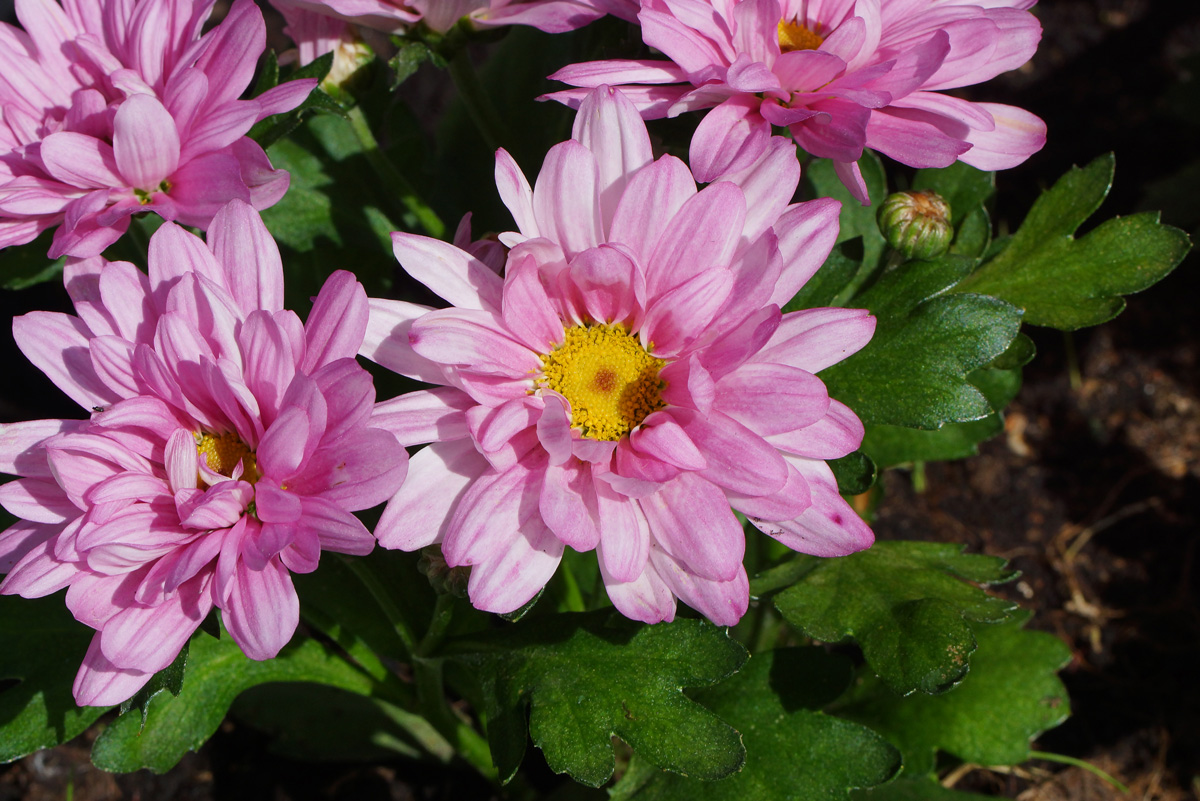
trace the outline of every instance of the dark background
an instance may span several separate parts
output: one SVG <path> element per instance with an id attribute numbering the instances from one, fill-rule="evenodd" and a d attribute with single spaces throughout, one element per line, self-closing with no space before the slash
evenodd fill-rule
<path id="1" fill-rule="evenodd" d="M 1032 625 L 1056 633 L 1072 647 L 1074 658 L 1062 675 L 1071 693 L 1074 714 L 1066 724 L 1040 738 L 1038 748 L 1089 760 L 1131 786 L 1130 798 L 1171 801 L 1200 797 L 1200 691 L 1194 678 L 1200 655 L 1200 606 L 1194 577 L 1200 488 L 1200 374 L 1198 370 L 1196 257 L 1192 257 L 1158 286 L 1130 299 L 1129 309 L 1112 323 L 1072 335 L 1033 330 L 1040 354 L 1026 370 L 1026 385 L 1007 416 L 1007 430 L 969 461 L 927 465 L 924 491 L 917 492 L 907 471 L 891 471 L 883 478 L 885 497 L 874 525 L 879 537 L 967 542 L 973 550 L 1007 557 L 1024 575 L 1000 591 L 1034 611 Z M 1049 124 L 1048 146 L 1022 166 L 999 175 L 995 219 L 1000 229 L 1016 227 L 1038 192 L 1073 165 L 1115 150 L 1118 166 L 1113 191 L 1096 220 L 1146 209 L 1162 209 L 1165 221 L 1195 233 L 1200 224 L 1200 5 L 1190 0 L 1044 0 L 1034 9 L 1046 32 L 1031 64 L 971 92 L 974 99 L 1013 103 L 1041 115 Z M 76 799 L 471 799 L 488 797 L 488 790 L 464 774 L 398 762 L 386 765 L 301 765 L 268 754 L 264 737 L 228 721 L 208 745 L 165 776 L 103 774 L 86 761 L 90 736 L 0 769 L 0 801 L 63 798 L 69 783 Z M 956 787 L 1026 801 L 1123 798 L 1083 770 L 1035 761 L 1015 772 L 968 768 L 956 774 Z M 0 390 L 0 420 L 75 415 L 77 410 L 16 352 L 7 330 L 0 338 L 5 380 Z M 36 308 L 68 310 L 61 287 L 51 285 L 0 295 L 4 317 Z M 0 17 L 11 18 L 11 0 L 0 0 Z"/>

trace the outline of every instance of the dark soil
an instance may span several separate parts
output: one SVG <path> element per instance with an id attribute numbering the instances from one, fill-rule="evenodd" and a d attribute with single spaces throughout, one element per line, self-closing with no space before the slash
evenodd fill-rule
<path id="1" fill-rule="evenodd" d="M 1006 431 L 970 460 L 926 466 L 922 493 L 905 470 L 887 472 L 875 528 L 880 537 L 965 542 L 971 550 L 1006 557 L 1023 575 L 997 591 L 1035 612 L 1031 625 L 1055 633 L 1071 646 L 1074 657 L 1062 674 L 1072 699 L 1073 717 L 1040 739 L 1038 749 L 1085 759 L 1130 786 L 1127 797 L 1080 768 L 1040 761 L 1010 772 L 966 765 L 946 781 L 959 788 L 1026 801 L 1125 798 L 1170 801 L 1200 797 L 1200 694 L 1193 670 L 1200 661 L 1200 615 L 1196 536 L 1200 517 L 1200 341 L 1197 335 L 1195 256 L 1159 286 L 1131 299 L 1129 309 L 1113 323 L 1072 335 L 1033 331 L 1040 355 L 1026 370 L 1026 385 L 1007 415 Z M 1036 8 L 1047 33 L 1032 64 L 976 92 L 978 97 L 1019 104 L 1043 116 L 1050 125 L 1051 142 L 1025 165 L 999 176 L 998 224 L 1016 226 L 1038 191 L 1070 167 L 1113 149 L 1117 154 L 1117 184 L 1100 217 L 1162 207 L 1166 220 L 1194 232 L 1200 224 L 1200 205 L 1193 182 L 1174 180 L 1191 160 L 1200 125 L 1200 6 L 1178 0 L 1045 0 Z M 396 762 L 390 765 L 305 765 L 269 755 L 265 739 L 228 722 L 207 746 L 166 775 L 110 775 L 91 768 L 87 756 L 92 734 L 0 769 L 0 801 L 65 798 L 69 786 L 79 801 L 110 799 L 365 799 L 484 799 L 493 792 L 465 772 Z M 35 298 L 23 293 L 3 300 L 24 306 Z"/>

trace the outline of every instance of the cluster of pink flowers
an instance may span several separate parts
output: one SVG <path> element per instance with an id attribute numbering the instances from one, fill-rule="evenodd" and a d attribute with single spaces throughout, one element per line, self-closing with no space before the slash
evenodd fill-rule
<path id="1" fill-rule="evenodd" d="M 282 85 L 251 100 L 241 100 L 265 46 L 265 24 L 254 0 L 237 0 L 222 23 L 200 35 L 214 0 L 137 0 L 99 3 L 92 0 L 23 0 L 15 5 L 24 30 L 0 23 L 0 247 L 28 242 L 48 227 L 58 226 L 49 255 L 94 256 L 118 239 L 135 213 L 154 212 L 166 219 L 204 228 L 223 205 L 236 198 L 262 209 L 274 204 L 287 191 L 288 174 L 273 168 L 262 148 L 244 135 L 257 120 L 299 106 L 316 82 L 298 81 Z"/>
<path id="2" fill-rule="evenodd" d="M 1038 45 L 1042 28 L 1028 10 L 1033 0 L 645 0 L 638 15 L 644 40 L 671 60 L 615 60 L 569 65 L 551 77 L 584 89 L 560 91 L 549 96 L 577 106 L 589 86 L 610 85 L 623 89 L 647 120 L 711 107 L 692 140 L 689 163 L 699 180 L 709 181 L 726 171 L 744 168 L 767 149 L 772 126 L 786 127 L 799 145 L 814 156 L 832 159 L 844 183 L 861 202 L 870 202 L 856 162 L 869 147 L 912 167 L 945 167 L 957 159 L 983 170 L 1007 169 L 1021 163 L 1045 144 L 1045 124 L 1029 112 L 1006 105 L 970 102 L 939 91 L 977 84 L 1028 62 Z"/>
<path id="3" fill-rule="evenodd" d="M 290 640 L 298 622 L 299 604 L 289 573 L 313 571 L 322 549 L 354 554 L 370 553 L 375 538 L 351 512 L 376 506 L 395 492 L 406 474 L 407 456 L 392 435 L 372 424 L 373 381 L 354 359 L 368 325 L 366 293 L 350 273 L 336 272 L 325 284 L 306 323 L 282 307 L 283 277 L 278 249 L 253 208 L 235 200 L 215 216 L 206 242 L 168 222 L 150 240 L 148 276 L 129 264 L 96 258 L 71 262 L 64 277 L 78 316 L 36 311 L 14 320 L 14 334 L 24 354 L 92 416 L 89 420 L 44 420 L 0 426 L 0 470 L 22 477 L 0 486 L 0 504 L 23 520 L 0 534 L 0 592 L 37 598 L 67 587 L 66 602 L 77 619 L 98 630 L 74 685 L 79 704 L 106 705 L 123 701 L 172 660 L 214 606 L 222 610 L 225 625 L 248 657 L 266 660 Z"/>
<path id="4" fill-rule="evenodd" d="M 641 24 L 645 40 L 672 60 L 575 64 L 555 74 L 577 88 L 552 95 L 579 107 L 571 139 L 552 147 L 533 186 L 505 151 L 496 153 L 496 183 L 518 229 L 472 244 L 467 217 L 452 244 L 404 232 L 392 235 L 401 268 L 450 305 L 437 309 L 399 300 L 371 299 L 350 273 L 334 272 L 305 322 L 284 307 L 280 253 L 255 210 L 279 200 L 288 179 L 245 134 L 257 119 L 298 106 L 314 82 L 290 82 L 251 100 L 241 100 L 264 44 L 263 20 L 252 0 L 235 0 L 226 19 L 201 36 L 213 0 L 18 0 L 23 30 L 0 25 L 0 248 L 58 225 L 50 255 L 69 254 L 64 277 L 77 316 L 37 311 L 13 321 L 18 346 L 90 417 L 0 424 L 0 471 L 20 477 L 0 487 L 0 504 L 21 520 L 0 534 L 0 592 L 37 598 L 63 589 L 73 615 L 97 631 L 74 686 L 80 704 L 108 705 L 128 698 L 171 661 L 214 607 L 247 657 L 270 659 L 292 638 L 300 612 L 290 575 L 316 570 L 321 550 L 363 555 L 376 544 L 410 550 L 438 544 L 450 566 L 470 566 L 470 601 L 481 610 L 506 613 L 527 604 L 555 574 L 565 549 L 595 551 L 609 599 L 623 615 L 649 623 L 673 619 L 680 599 L 718 624 L 736 624 L 750 603 L 740 515 L 796 552 L 836 557 L 870 546 L 873 533 L 841 496 L 827 462 L 858 449 L 865 429 L 852 410 L 831 397 L 816 373 L 867 346 L 876 322 L 864 309 L 780 310 L 823 264 L 837 238 L 840 203 L 829 198 L 792 203 L 801 176 L 795 146 L 832 159 L 857 197 L 867 200 L 855 163 L 867 146 L 915 166 L 942 166 L 958 159 L 989 170 L 1017 164 L 1042 145 L 1041 121 L 1020 109 L 961 100 L 937 91 L 978 82 L 1027 61 L 1041 32 L 1022 0 L 669 0 L 422 0 L 277 0 L 307 58 L 338 41 L 347 22 L 390 32 L 419 23 L 442 32 L 465 16 L 478 26 L 521 24 L 566 31 L 610 12 Z M 148 272 L 99 256 L 141 211 L 207 229 L 206 241 L 167 221 L 149 242 Z M 691 163 L 654 154 L 643 119 L 711 107 L 691 144 Z M 378 402 L 358 355 L 434 387 Z M 352 514 L 388 502 L 374 534 Z M 771 125 L 787 126 L 795 141 L 771 135 Z"/>

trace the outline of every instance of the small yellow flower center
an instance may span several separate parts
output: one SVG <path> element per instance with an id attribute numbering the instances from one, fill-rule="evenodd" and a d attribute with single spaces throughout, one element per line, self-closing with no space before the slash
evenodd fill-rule
<path id="1" fill-rule="evenodd" d="M 778 35 L 781 53 L 803 50 L 817 50 L 824 41 L 824 37 L 797 21 L 788 22 L 782 19 L 778 24 Z"/>
<path id="2" fill-rule="evenodd" d="M 665 384 L 658 374 L 667 362 L 651 355 L 623 325 L 598 325 L 568 327 L 563 345 L 542 357 L 543 371 L 536 383 L 564 395 L 571 405 L 572 427 L 579 429 L 584 436 L 598 440 L 615 441 L 626 435 L 651 413 L 666 406 L 660 396 Z"/>
<path id="3" fill-rule="evenodd" d="M 252 484 L 257 481 L 258 475 L 254 453 L 241 441 L 235 433 L 229 432 L 223 434 L 203 433 L 196 434 L 197 450 L 210 469 L 219 474 L 231 477 L 234 469 L 240 460 L 243 465 L 243 474 L 240 479 Z"/>

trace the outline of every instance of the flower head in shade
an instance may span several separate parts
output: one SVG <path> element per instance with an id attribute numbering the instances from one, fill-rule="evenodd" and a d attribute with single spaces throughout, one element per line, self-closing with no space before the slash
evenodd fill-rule
<path id="1" fill-rule="evenodd" d="M 622 614 L 647 622 L 672 619 L 678 597 L 721 625 L 738 621 L 748 604 L 743 531 L 733 510 L 745 513 L 759 528 L 795 550 L 837 556 L 870 546 L 873 534 L 840 497 L 826 461 L 857 448 L 864 432 L 853 412 L 830 397 L 815 373 L 866 345 L 876 321 L 862 310 L 820 309 L 784 314 L 779 310 L 821 265 L 836 239 L 839 202 L 828 199 L 789 205 L 800 176 L 793 145 L 779 138 L 757 164 L 699 190 L 685 163 L 668 155 L 653 161 L 645 125 L 622 94 L 602 87 L 583 101 L 571 139 L 550 149 L 533 189 L 506 152 L 497 153 L 497 185 L 520 230 L 499 236 L 510 249 L 503 275 L 455 246 L 407 233 L 392 236 L 402 268 L 453 306 L 436 310 L 400 301 L 374 300 L 362 354 L 395 371 L 440 386 L 380 403 L 374 418 L 406 444 L 432 443 L 413 457 L 408 481 L 390 501 L 375 532 L 384 546 L 409 550 L 439 542 L 449 566 L 471 565 L 469 592 L 474 606 L 497 613 L 515 610 L 532 598 L 554 573 L 565 547 L 596 552 L 609 596 Z"/>
<path id="2" fill-rule="evenodd" d="M 548 96 L 576 105 L 590 86 L 621 85 L 647 119 L 712 108 L 701 122 L 691 145 L 691 166 L 698 179 L 706 182 L 727 171 L 741 169 L 759 157 L 767 146 L 772 125 L 789 128 L 796 142 L 811 154 L 833 160 L 844 183 L 861 202 L 869 202 L 856 162 L 869 147 L 913 167 L 945 167 L 957 159 L 984 170 L 1006 169 L 1024 161 L 1045 143 L 1045 124 L 1019 107 L 970 102 L 940 92 L 979 83 L 1028 62 L 1040 40 L 1040 24 L 1027 10 L 1035 0 L 731 0 L 644 0 L 639 16 L 644 40 L 671 60 L 606 60 L 568 66 L 551 77 L 581 88 Z"/>
<path id="3" fill-rule="evenodd" d="M 475 28 L 490 28 L 514 25 L 528 25 L 553 34 L 577 29 L 607 14 L 613 14 L 634 21 L 638 10 L 637 0 L 270 0 L 288 21 L 288 34 L 298 45 L 303 63 L 339 47 L 339 36 L 343 41 L 354 37 L 353 31 L 347 30 L 345 24 L 385 33 L 400 33 L 420 23 L 435 32 L 444 33 L 466 17 Z M 314 17 L 338 20 L 344 24 L 318 22 Z"/>
<path id="4" fill-rule="evenodd" d="M 78 316 L 36 311 L 14 320 L 14 336 L 25 354 L 74 400 L 93 413 L 88 420 L 42 420 L 0 426 L 0 470 L 22 477 L 0 486 L 0 503 L 21 520 L 0 534 L 0 592 L 36 598 L 67 587 L 66 602 L 77 619 L 97 630 L 74 686 L 79 704 L 110 705 L 130 697 L 156 672 L 169 664 L 214 605 L 246 656 L 259 660 L 274 656 L 296 630 L 299 608 L 290 573 L 315 570 L 322 549 L 362 555 L 371 550 L 375 539 L 351 512 L 376 505 L 397 491 L 407 469 L 407 455 L 391 434 L 372 425 L 373 381 L 354 359 L 367 326 L 366 293 L 348 272 L 334 273 L 319 294 L 306 324 L 284 307 L 279 253 L 254 209 L 236 200 L 215 216 L 206 243 L 168 222 L 150 239 L 148 276 L 127 263 L 92 259 L 68 263 L 65 279 Z"/>
<path id="5" fill-rule="evenodd" d="M 237 99 L 249 84 L 265 46 L 264 19 L 252 0 L 236 0 L 223 21 L 201 36 L 213 0 L 63 0 L 20 0 L 15 6 L 23 30 L 0 22 L 0 247 L 28 242 L 49 227 L 58 226 L 49 255 L 94 256 L 121 236 L 134 213 L 154 212 L 166 219 L 205 228 L 222 205 L 237 198 L 262 210 L 276 202 L 288 188 L 288 173 L 273 169 L 263 149 L 244 135 L 258 119 L 297 107 L 316 83 L 310 80 L 286 83 L 249 101 Z"/>

